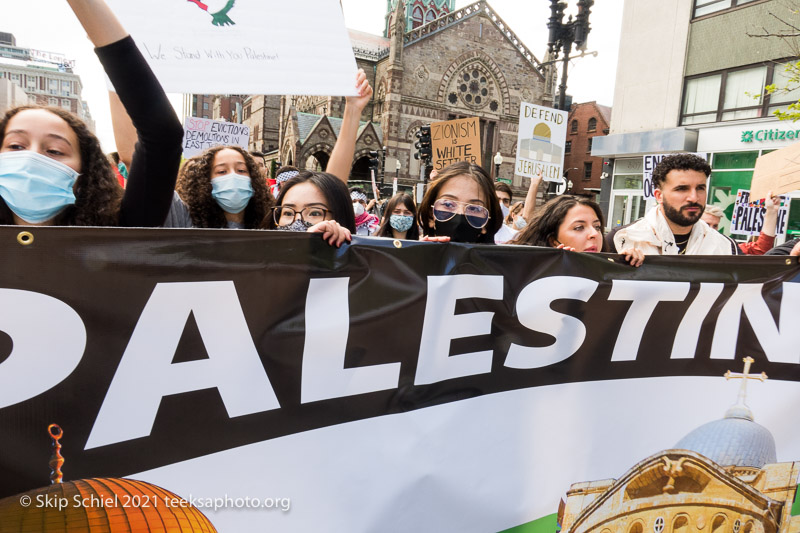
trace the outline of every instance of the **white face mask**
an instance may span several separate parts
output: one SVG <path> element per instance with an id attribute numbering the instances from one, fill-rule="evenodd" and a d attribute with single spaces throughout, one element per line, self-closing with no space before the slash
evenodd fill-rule
<path id="1" fill-rule="evenodd" d="M 510 208 L 505 206 L 501 201 L 500 203 L 500 207 L 504 218 L 507 217 L 510 211 Z"/>
<path id="2" fill-rule="evenodd" d="M 354 213 L 356 217 L 358 217 L 364 214 L 365 210 L 364 206 L 359 202 L 354 202 L 353 205 Z"/>

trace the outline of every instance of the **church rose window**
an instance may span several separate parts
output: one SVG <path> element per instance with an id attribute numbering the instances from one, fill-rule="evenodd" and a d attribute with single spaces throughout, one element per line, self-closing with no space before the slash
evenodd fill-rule
<path id="1" fill-rule="evenodd" d="M 500 107 L 496 100 L 492 101 L 491 96 L 496 93 L 493 79 L 484 65 L 479 63 L 473 63 L 464 67 L 461 72 L 455 79 L 464 81 L 457 81 L 457 92 L 452 93 L 448 98 L 450 103 L 454 103 L 452 95 L 457 95 L 466 106 L 473 109 L 479 109 L 484 107 L 489 103 L 491 111 L 495 111 Z"/>
<path id="2" fill-rule="evenodd" d="M 458 97 L 456 93 L 455 92 L 451 92 L 448 97 L 448 101 L 452 104 L 455 104 L 457 101 Z"/>

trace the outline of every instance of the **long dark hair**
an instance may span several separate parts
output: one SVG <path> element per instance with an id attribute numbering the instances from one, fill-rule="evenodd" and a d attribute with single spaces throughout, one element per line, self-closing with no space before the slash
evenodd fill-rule
<path id="1" fill-rule="evenodd" d="M 301 171 L 299 175 L 292 178 L 285 182 L 277 199 L 276 205 L 281 206 L 288 191 L 294 186 L 302 183 L 309 182 L 318 188 L 325 198 L 333 220 L 350 230 L 352 234 L 356 234 L 355 219 L 352 203 L 347 186 L 337 177 L 329 173 L 321 172 Z M 262 229 L 275 229 L 277 226 L 271 213 L 263 220 Z"/>
<path id="2" fill-rule="evenodd" d="M 596 202 L 582 197 L 561 195 L 547 202 L 535 215 L 529 223 L 516 237 L 510 244 L 516 244 L 549 247 L 553 247 L 552 241 L 557 240 L 558 232 L 570 209 L 578 205 L 589 207 L 595 212 L 603 227 L 605 226 L 602 210 Z M 600 251 L 605 251 L 605 244 L 601 234 L 599 241 L 603 247 Z"/>
<path id="3" fill-rule="evenodd" d="M 265 182 L 254 159 L 248 152 L 237 146 L 218 146 L 209 149 L 185 162 L 179 174 L 176 189 L 181 198 L 187 205 L 194 226 L 198 228 L 227 228 L 227 221 L 224 211 L 212 196 L 212 177 L 213 163 L 217 153 L 226 149 L 234 150 L 243 156 L 251 182 L 253 194 L 244 211 L 244 226 L 248 229 L 258 228 L 273 206 L 273 197 L 268 192 Z"/>
<path id="4" fill-rule="evenodd" d="M 109 162 L 102 150 L 99 140 L 78 117 L 60 108 L 27 105 L 10 109 L 0 120 L 0 145 L 2 145 L 9 122 L 18 113 L 28 110 L 45 110 L 57 116 L 66 122 L 74 132 L 78 140 L 81 162 L 80 174 L 76 181 L 75 190 L 76 203 L 63 209 L 54 219 L 54 225 L 63 226 L 117 226 L 119 222 L 119 213 L 123 191 L 116 178 Z M 13 214 L 4 201 L 0 197 L 0 225 L 15 225 Z"/>
<path id="5" fill-rule="evenodd" d="M 401 203 L 411 212 L 414 220 L 410 229 L 406 231 L 406 240 L 419 240 L 419 229 L 416 222 L 417 212 L 411 196 L 406 193 L 401 192 L 394 195 L 386 204 L 383 211 L 383 219 L 379 227 L 374 236 L 381 237 L 386 237 L 393 238 L 392 228 L 390 224 L 390 220 L 392 213 Z"/>
<path id="6" fill-rule="evenodd" d="M 494 235 L 501 227 L 503 223 L 503 216 L 495 190 L 490 178 L 484 169 L 477 165 L 465 162 L 458 162 L 450 165 L 438 173 L 436 180 L 430 184 L 423 198 L 418 214 L 419 224 L 425 234 L 431 230 L 429 224 L 432 220 L 433 203 L 438 199 L 439 192 L 444 184 L 451 179 L 460 176 L 465 176 L 471 178 L 478 184 L 486 202 L 486 207 L 489 211 L 490 218 L 485 228 L 487 232 L 481 234 L 476 242 L 481 243 L 494 243 Z"/>

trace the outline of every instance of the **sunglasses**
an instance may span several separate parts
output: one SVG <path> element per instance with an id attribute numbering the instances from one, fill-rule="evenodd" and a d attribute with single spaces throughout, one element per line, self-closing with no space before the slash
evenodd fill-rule
<path id="1" fill-rule="evenodd" d="M 462 211 L 467 221 L 473 228 L 480 229 L 487 225 L 489 218 L 489 210 L 484 206 L 457 201 L 449 199 L 437 199 L 432 206 L 433 210 L 433 215 L 436 221 L 443 222 L 449 221 Z M 463 205 L 463 212 L 459 207 Z"/>

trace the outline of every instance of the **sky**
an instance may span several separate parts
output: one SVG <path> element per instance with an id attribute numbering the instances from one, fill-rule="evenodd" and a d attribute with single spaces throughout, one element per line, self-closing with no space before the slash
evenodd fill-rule
<path id="1" fill-rule="evenodd" d="M 64 0 L 26 0 L 22 2 L 0 0 L 0 32 L 9 32 L 15 35 L 18 46 L 58 53 L 76 61 L 75 71 L 82 79 L 83 95 L 96 122 L 96 132 L 106 151 L 114 151 L 106 85 L 103 71 L 83 30 Z M 571 61 L 568 78 L 568 94 L 573 95 L 575 103 L 595 100 L 602 105 L 612 105 L 622 13 L 623 0 L 596 0 L 590 19 L 592 28 L 588 40 L 587 52 L 598 51 L 597 57 L 586 56 Z M 492 0 L 488 3 L 538 59 L 542 60 L 546 48 L 548 31 L 546 26 L 549 13 L 549 0 Z M 383 31 L 386 0 L 341 0 L 347 27 L 379 35 Z M 568 14 L 575 14 L 577 0 L 569 0 Z M 173 103 L 179 110 L 181 103 L 181 95 L 170 95 Z M 456 0 L 456 10 L 471 3 L 464 0 Z"/>

